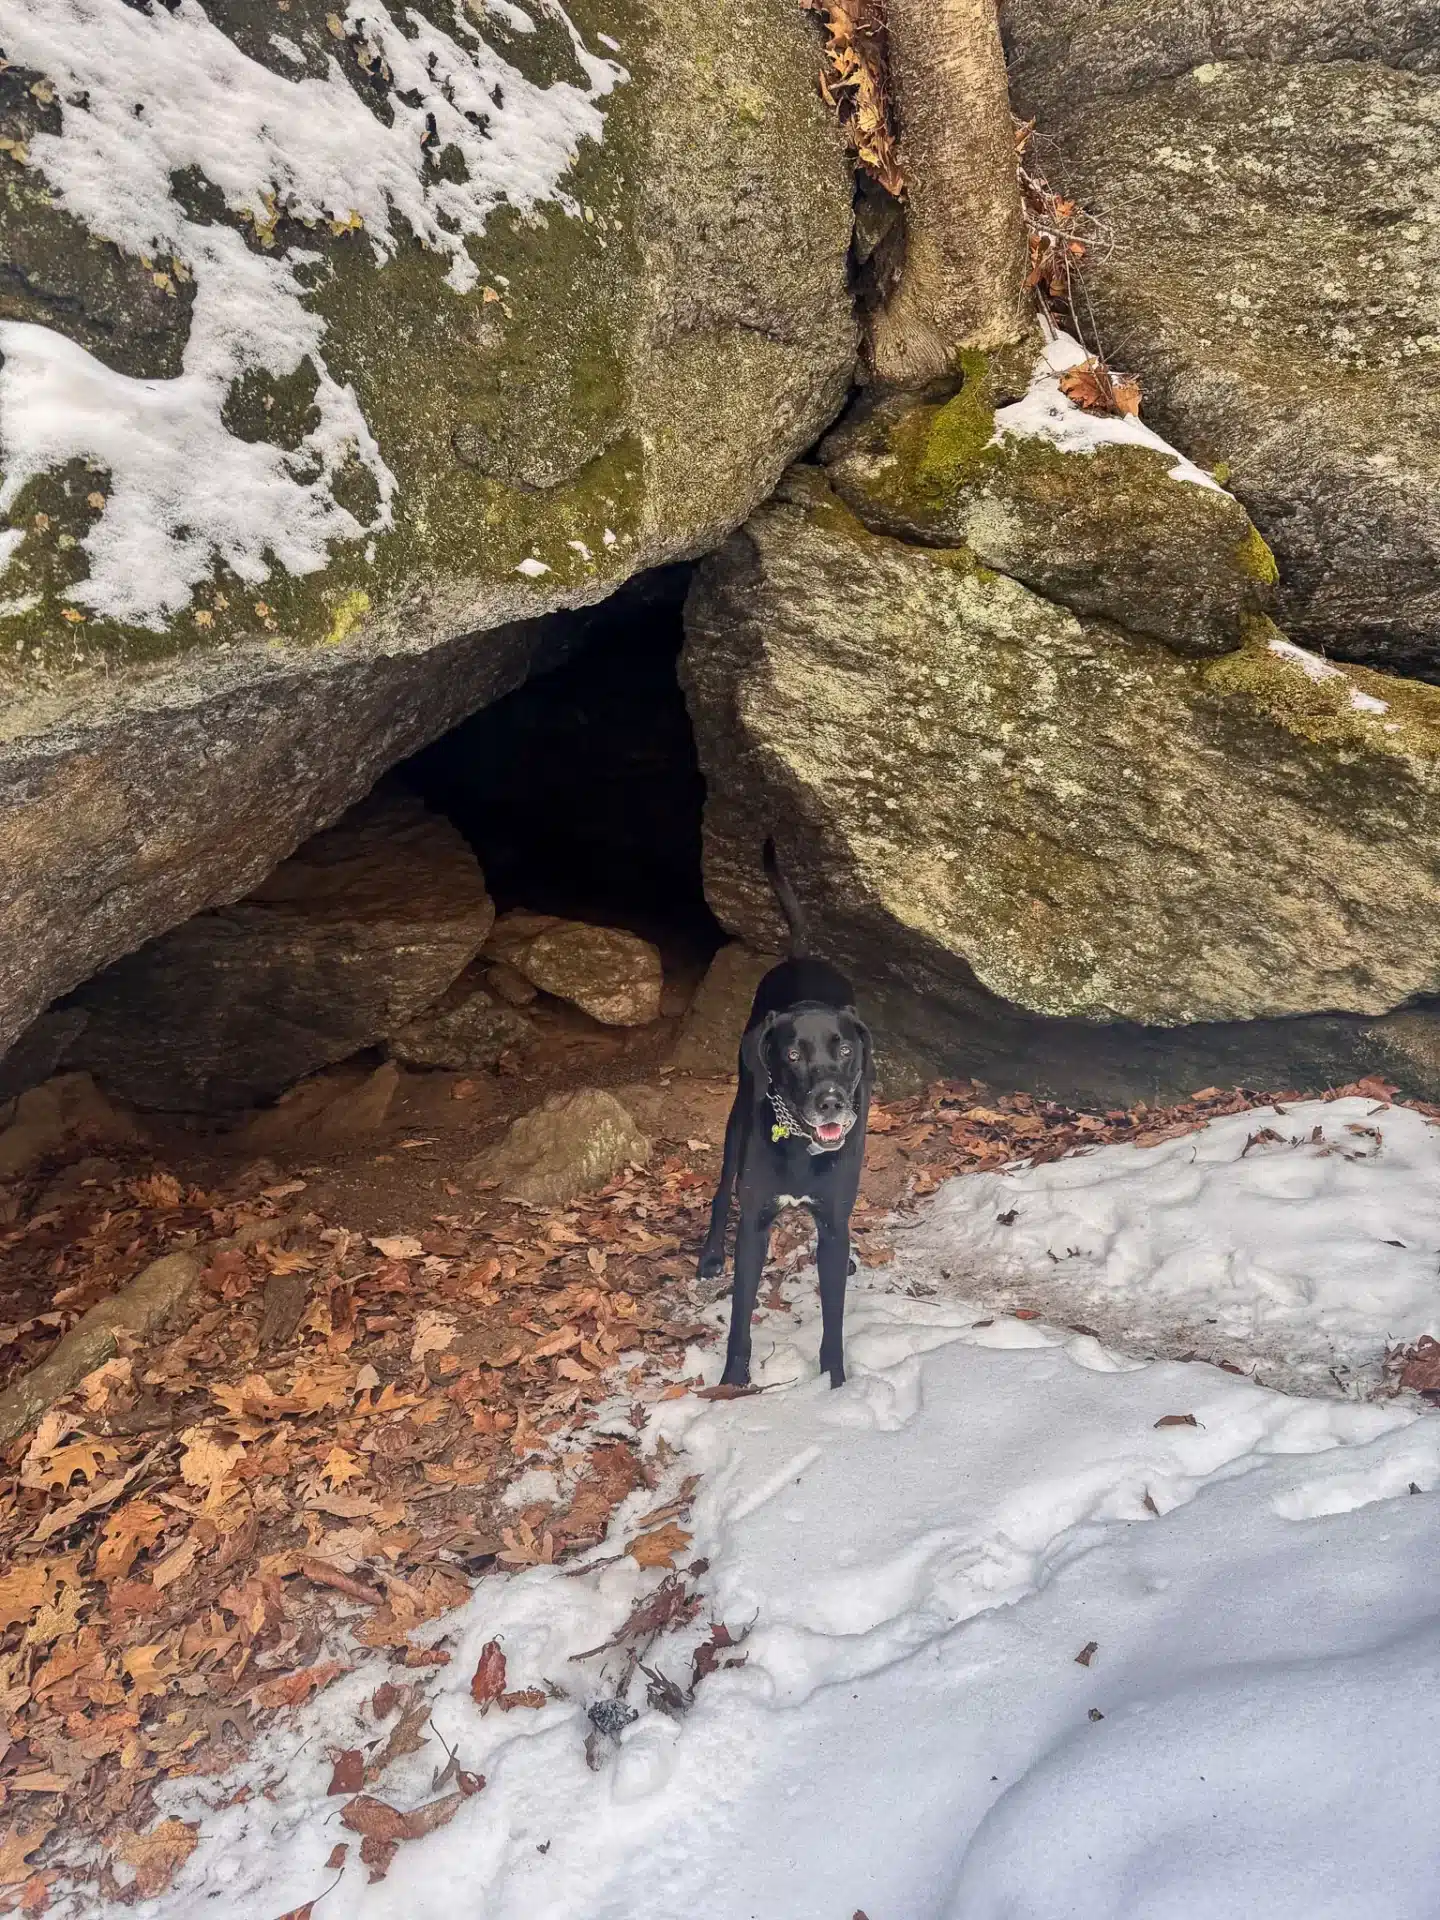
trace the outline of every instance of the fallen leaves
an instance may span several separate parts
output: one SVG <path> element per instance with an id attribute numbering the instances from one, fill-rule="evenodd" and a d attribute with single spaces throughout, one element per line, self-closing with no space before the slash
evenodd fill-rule
<path id="1" fill-rule="evenodd" d="M 1084 410 L 1096 414 L 1138 417 L 1141 403 L 1140 384 L 1133 376 L 1114 372 L 1097 358 L 1089 358 L 1081 364 L 1068 369 L 1059 376 L 1060 391 Z"/>
<path id="2" fill-rule="evenodd" d="M 891 116 L 884 0 L 801 0 L 804 6 L 821 17 L 826 27 L 827 69 L 820 82 L 821 95 L 836 113 L 843 132 L 859 166 L 895 198 L 903 196 L 905 185 Z"/>
<path id="3" fill-rule="evenodd" d="M 328 1796 L 356 1794 L 364 1783 L 366 1770 L 363 1750 L 355 1748 L 341 1751 L 333 1757 L 331 1780 L 326 1790 Z"/>
<path id="4" fill-rule="evenodd" d="M 258 1684 L 251 1689 L 250 1697 L 257 1707 L 268 1709 L 297 1706 L 346 1670 L 342 1663 L 332 1661 L 305 1667 Z"/>
<path id="5" fill-rule="evenodd" d="M 188 1859 L 198 1842 L 198 1825 L 171 1818 L 144 1834 L 130 1832 L 120 1835 L 115 1851 L 121 1861 L 134 1870 L 134 1890 L 142 1898 L 152 1898 L 168 1888 L 181 1865 Z"/>
<path id="6" fill-rule="evenodd" d="M 14 1823 L 0 1830 L 0 1886 L 11 1886 L 28 1879 L 33 1871 L 28 1864 L 29 1858 L 44 1842 L 54 1828 L 55 1822 L 43 1819 L 35 1822 Z"/>
<path id="7" fill-rule="evenodd" d="M 1402 1390 L 1415 1392 L 1428 1399 L 1440 1402 L 1440 1341 L 1426 1334 L 1411 1346 L 1393 1348 L 1387 1356 L 1387 1370 L 1395 1386 Z"/>
<path id="8" fill-rule="evenodd" d="M 341 1810 L 340 1818 L 343 1825 L 362 1836 L 360 1858 L 370 1869 L 369 1877 L 372 1884 L 384 1878 L 400 1844 L 422 1837 L 449 1823 L 469 1795 L 462 1789 L 414 1809 L 401 1811 L 372 1796 L 360 1795 Z"/>
<path id="9" fill-rule="evenodd" d="M 374 1236 L 368 1243 L 389 1260 L 402 1261 L 423 1256 L 424 1250 L 422 1242 L 413 1235 Z"/>
<path id="10" fill-rule="evenodd" d="M 676 1555 L 690 1545 L 693 1536 L 672 1522 L 652 1532 L 642 1535 L 628 1544 L 626 1551 L 641 1568 L 674 1568 Z"/>
<path id="11" fill-rule="evenodd" d="M 1197 1417 L 1192 1413 L 1182 1413 L 1165 1415 L 1155 1421 L 1153 1426 L 1157 1429 L 1184 1427 L 1194 1428 L 1200 1426 Z"/>
<path id="12" fill-rule="evenodd" d="M 1091 1664 L 1094 1656 L 1098 1650 L 1098 1642 L 1092 1640 L 1088 1642 L 1075 1657 L 1075 1663 L 1088 1668 Z"/>
<path id="13" fill-rule="evenodd" d="M 490 1640 L 483 1648 L 470 1685 L 471 1698 L 483 1711 L 496 1701 L 505 1690 L 507 1669 L 505 1656 L 498 1641 Z"/>

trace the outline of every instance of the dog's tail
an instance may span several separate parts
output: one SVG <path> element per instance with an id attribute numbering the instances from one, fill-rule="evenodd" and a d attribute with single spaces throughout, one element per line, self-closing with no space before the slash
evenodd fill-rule
<path id="1" fill-rule="evenodd" d="M 808 951 L 808 937 L 803 913 L 789 884 L 779 869 L 774 839 L 767 836 L 763 849 L 764 870 L 786 921 L 789 932 L 791 957 L 797 957 Z"/>

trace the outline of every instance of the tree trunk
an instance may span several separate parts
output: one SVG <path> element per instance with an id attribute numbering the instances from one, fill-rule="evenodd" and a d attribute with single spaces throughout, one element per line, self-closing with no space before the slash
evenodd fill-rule
<path id="1" fill-rule="evenodd" d="M 1017 179 L 1015 140 L 995 0 L 888 0 L 889 71 L 907 193 L 904 267 L 894 293 L 872 322 L 872 359 L 878 379 L 896 385 L 919 386 L 952 368 L 958 349 L 1007 345 L 1021 338 L 1028 318 L 1024 290 L 1026 247 Z"/>

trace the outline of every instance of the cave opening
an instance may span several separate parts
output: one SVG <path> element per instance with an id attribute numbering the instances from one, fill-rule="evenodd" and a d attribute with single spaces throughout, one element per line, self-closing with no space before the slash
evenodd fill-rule
<path id="1" fill-rule="evenodd" d="M 476 853 L 498 911 L 521 909 L 624 929 L 655 943 L 670 970 L 690 971 L 707 963 L 725 937 L 705 899 L 700 861 L 704 789 L 690 720 L 677 676 L 684 600 L 693 569 L 679 564 L 642 574 L 602 603 L 579 614 L 552 616 L 557 662 L 531 674 L 520 687 L 472 715 L 396 768 L 392 775 L 458 828 Z"/>

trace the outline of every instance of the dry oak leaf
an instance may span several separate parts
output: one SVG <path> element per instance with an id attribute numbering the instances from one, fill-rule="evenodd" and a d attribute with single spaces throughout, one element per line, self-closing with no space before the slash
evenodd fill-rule
<path id="1" fill-rule="evenodd" d="M 181 1477 L 187 1485 L 205 1489 L 206 1506 L 223 1504 L 226 1480 L 236 1465 L 245 1458 L 245 1446 L 240 1440 L 225 1441 L 212 1429 L 202 1426 L 193 1426 L 184 1430 L 180 1437 L 185 1449 L 180 1460 Z"/>
<path id="2" fill-rule="evenodd" d="M 538 1343 L 531 1351 L 527 1358 L 536 1359 L 556 1356 L 579 1344 L 582 1337 L 577 1327 L 566 1325 Z"/>
<path id="3" fill-rule="evenodd" d="M 493 1639 L 485 1644 L 470 1684 L 472 1699 L 484 1710 L 505 1692 L 507 1664 L 505 1656 L 498 1641 Z"/>
<path id="4" fill-rule="evenodd" d="M 342 1824 L 362 1835 L 361 1860 L 370 1867 L 371 1883 L 384 1878 L 399 1842 L 420 1838 L 448 1823 L 468 1796 L 461 1790 L 403 1813 L 372 1796 L 362 1795 L 348 1803 L 341 1813 Z"/>
<path id="5" fill-rule="evenodd" d="M 28 1880 L 33 1870 L 26 1864 L 27 1856 L 39 1848 L 53 1829 L 55 1823 L 50 1820 L 28 1826 L 12 1825 L 0 1831 L 0 1885 L 9 1886 Z"/>
<path id="6" fill-rule="evenodd" d="M 693 1537 L 691 1533 L 672 1522 L 654 1531 L 643 1535 L 629 1543 L 626 1551 L 640 1567 L 674 1569 L 674 1556 L 689 1546 Z"/>
<path id="7" fill-rule="evenodd" d="M 198 1825 L 172 1818 L 164 1821 L 145 1835 L 125 1830 L 120 1836 L 115 1850 L 120 1860 L 135 1870 L 134 1888 L 142 1898 L 154 1897 L 168 1888 L 176 1872 L 194 1850 L 198 1840 Z"/>
<path id="8" fill-rule="evenodd" d="M 417 1316 L 410 1357 L 413 1364 L 421 1364 L 428 1353 L 445 1351 L 453 1344 L 457 1331 L 456 1322 L 450 1316 L 428 1309 Z"/>
<path id="9" fill-rule="evenodd" d="M 79 1472 L 87 1482 L 95 1480 L 100 1468 L 118 1459 L 118 1448 L 101 1441 L 81 1437 L 70 1444 L 53 1449 L 44 1460 L 37 1460 L 32 1467 L 28 1459 L 20 1477 L 23 1486 L 54 1492 L 66 1492 L 75 1473 Z"/>
<path id="10" fill-rule="evenodd" d="M 1196 1416 L 1192 1413 L 1164 1415 L 1154 1423 L 1156 1429 L 1180 1427 L 1196 1427 L 1200 1424 Z"/>
<path id="11" fill-rule="evenodd" d="M 183 1199 L 183 1189 L 180 1182 L 172 1175 L 162 1171 L 136 1180 L 131 1183 L 131 1192 L 135 1200 L 142 1206 L 169 1209 L 179 1207 Z"/>
<path id="12" fill-rule="evenodd" d="M 251 1689 L 249 1696 L 259 1708 L 280 1708 L 298 1705 L 348 1669 L 338 1662 L 325 1662 L 297 1670 L 261 1683 Z"/>
<path id="13" fill-rule="evenodd" d="M 28 1619 L 46 1601 L 51 1589 L 51 1575 L 45 1563 L 37 1562 L 14 1568 L 0 1576 L 0 1629 Z"/>
<path id="14" fill-rule="evenodd" d="M 1090 359 L 1061 373 L 1059 384 L 1061 391 L 1085 411 L 1100 414 L 1117 414 L 1139 417 L 1141 397 L 1139 383 L 1132 376 L 1113 373 L 1097 360 Z"/>
<path id="15" fill-rule="evenodd" d="M 373 1236 L 369 1244 L 388 1259 L 400 1261 L 421 1256 L 424 1251 L 421 1241 L 413 1235 Z"/>
<path id="16" fill-rule="evenodd" d="M 549 1704 L 549 1695 L 541 1688 L 530 1688 L 522 1690 L 499 1694 L 497 1703 L 502 1710 L 508 1712 L 518 1709 L 540 1710 Z"/>
<path id="17" fill-rule="evenodd" d="M 332 1490 L 337 1490 L 353 1479 L 366 1477 L 367 1468 L 338 1444 L 332 1446 L 319 1471 L 320 1478 L 326 1481 Z"/>

